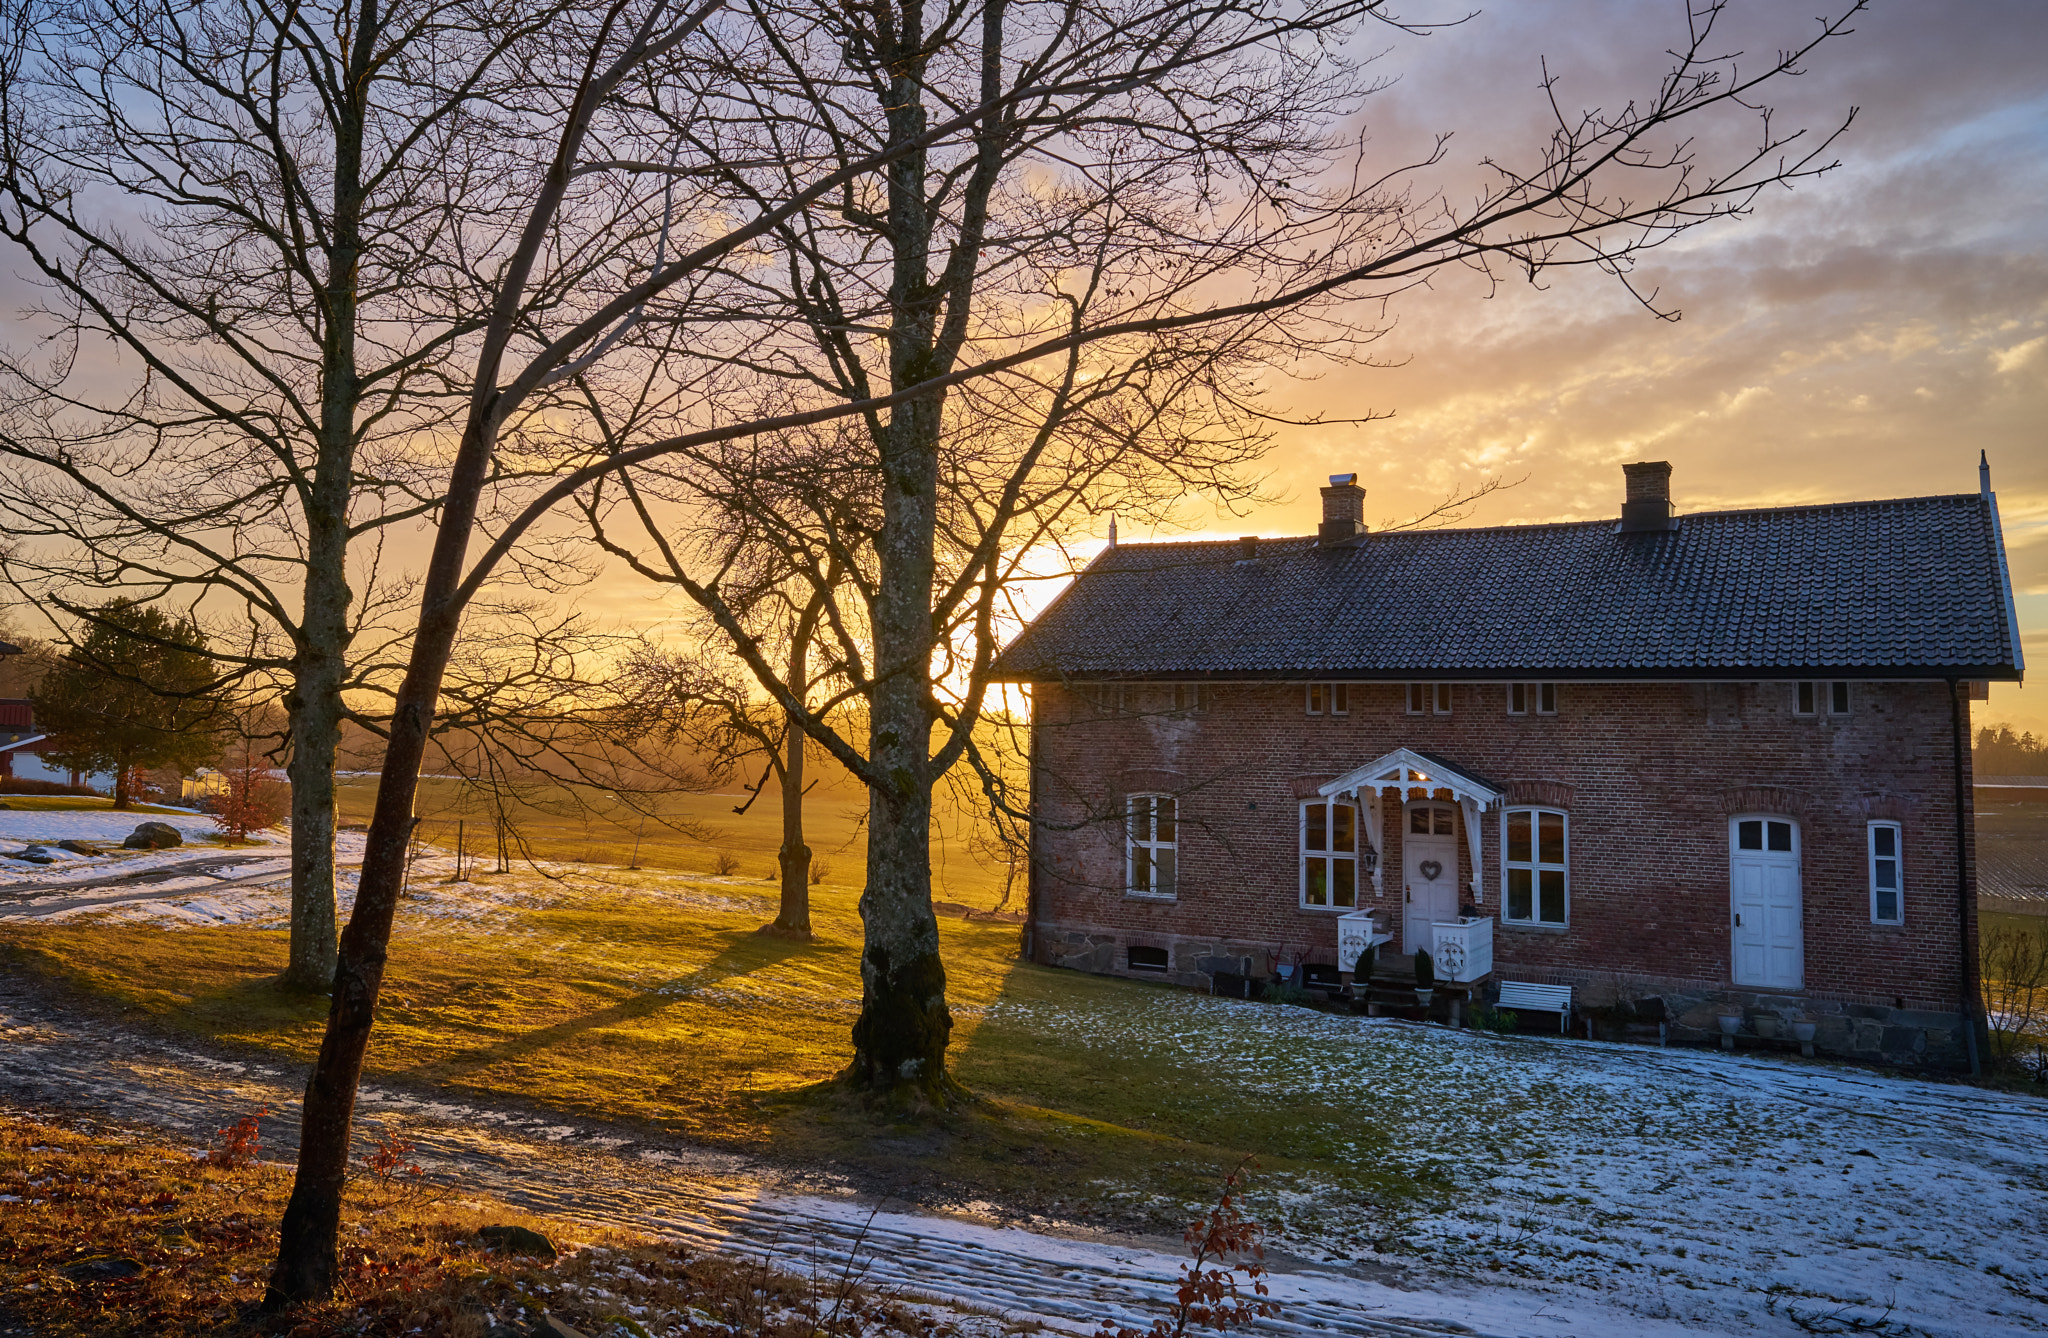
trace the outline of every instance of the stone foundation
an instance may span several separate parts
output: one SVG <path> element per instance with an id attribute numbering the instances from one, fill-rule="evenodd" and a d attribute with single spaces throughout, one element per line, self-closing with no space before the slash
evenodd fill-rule
<path id="1" fill-rule="evenodd" d="M 1798 1052 L 1792 1024 L 1803 1019 L 1815 1022 L 1815 1055 L 1902 1068 L 1967 1069 L 1968 1051 L 1961 1015 L 1924 1001 L 1902 1000 L 1890 1004 L 1805 994 L 1758 992 L 1731 986 L 1586 973 L 1578 980 L 1565 973 L 1520 970 L 1508 965 L 1474 988 L 1477 997 L 1492 1003 L 1502 978 L 1574 985 L 1574 1034 L 1583 1036 L 1589 1019 L 1595 1035 L 1604 1039 L 1656 1043 L 1660 1024 L 1663 1038 L 1674 1045 L 1720 1045 L 1720 1017 L 1732 1009 L 1742 1014 L 1743 1024 L 1735 1039 L 1737 1049 Z M 1039 927 L 1034 956 L 1041 964 L 1209 991 L 1218 974 L 1257 978 L 1274 975 L 1273 946 L 1214 938 Z M 1131 947 L 1166 952 L 1166 969 L 1132 969 L 1129 954 Z"/>

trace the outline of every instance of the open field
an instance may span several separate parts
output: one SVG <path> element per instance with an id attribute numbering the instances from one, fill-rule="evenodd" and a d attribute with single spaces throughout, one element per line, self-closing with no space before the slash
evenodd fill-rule
<path id="1" fill-rule="evenodd" d="M 771 787 L 742 815 L 733 812 L 746 795 L 678 793 L 626 801 L 594 788 L 562 786 L 518 796 L 508 807 L 515 838 L 534 859 L 710 873 L 720 851 L 738 858 L 742 875 L 763 880 L 774 874 L 781 837 L 781 806 Z M 830 883 L 859 882 L 866 854 L 866 799 L 838 790 L 820 789 L 805 800 L 806 840 Z M 494 863 L 495 839 L 484 803 L 465 782 L 440 777 L 422 780 L 417 806 L 420 840 L 452 853 L 460 827 L 464 849 L 488 868 Z M 1003 872 L 968 855 L 964 834 L 971 819 L 952 806 L 941 803 L 932 843 L 934 898 L 984 907 L 994 904 L 1002 890 Z M 376 793 L 375 778 L 346 778 L 338 791 L 343 822 L 368 823 Z M 1020 876 L 1011 900 L 1021 905 L 1023 890 Z"/>

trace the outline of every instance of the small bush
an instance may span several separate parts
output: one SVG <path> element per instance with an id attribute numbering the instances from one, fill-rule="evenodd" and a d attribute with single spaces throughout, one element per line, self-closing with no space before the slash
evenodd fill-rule
<path id="1" fill-rule="evenodd" d="M 1305 1004 L 1309 999 L 1307 992 L 1292 979 L 1282 980 L 1276 978 L 1265 986 L 1260 996 L 1263 1001 L 1278 1004 Z"/>
<path id="2" fill-rule="evenodd" d="M 269 770 L 247 762 L 225 772 L 226 789 L 212 796 L 206 809 L 221 832 L 233 840 L 246 840 L 251 833 L 274 826 L 284 818 L 290 807 L 290 791 L 288 786 L 271 778 Z"/>
<path id="3" fill-rule="evenodd" d="M 1426 949 L 1418 948 L 1414 955 L 1414 966 L 1415 988 L 1419 990 L 1429 990 L 1435 987 L 1435 979 L 1433 958 Z"/>
<path id="4" fill-rule="evenodd" d="M 735 873 L 740 867 L 741 862 L 737 856 L 730 851 L 719 850 L 714 857 L 714 873 L 719 876 L 729 876 Z"/>
<path id="5" fill-rule="evenodd" d="M 1256 1160 L 1248 1156 L 1230 1173 L 1216 1207 L 1196 1217 L 1183 1233 L 1193 1261 L 1181 1266 L 1181 1279 L 1172 1309 L 1143 1331 L 1101 1322 L 1096 1338 L 1183 1338 L 1193 1326 L 1221 1331 L 1248 1326 L 1260 1319 L 1278 1317 L 1280 1305 L 1270 1300 L 1263 1257 L 1263 1226 L 1244 1215 L 1238 1201 L 1249 1171 L 1257 1168 Z"/>
<path id="6" fill-rule="evenodd" d="M 1983 936 L 1980 971 L 1984 1006 L 1994 1058 L 2007 1062 L 2030 1038 L 2038 1040 L 2048 1016 L 2048 933 L 2041 928 L 2003 925 Z"/>
<path id="7" fill-rule="evenodd" d="M 830 861 L 823 859 L 814 859 L 810 865 L 809 878 L 811 886 L 818 886 L 824 884 L 831 874 L 832 868 Z"/>
<path id="8" fill-rule="evenodd" d="M 1506 1034 L 1515 1031 L 1519 1017 L 1514 1011 L 1500 1009 L 1476 1001 L 1467 1012 L 1472 1028 Z"/>
<path id="9" fill-rule="evenodd" d="M 259 1120 L 270 1113 L 267 1107 L 243 1117 L 230 1127 L 217 1130 L 215 1142 L 204 1158 L 206 1164 L 225 1170 L 240 1170 L 251 1166 L 257 1159 L 260 1148 Z"/>

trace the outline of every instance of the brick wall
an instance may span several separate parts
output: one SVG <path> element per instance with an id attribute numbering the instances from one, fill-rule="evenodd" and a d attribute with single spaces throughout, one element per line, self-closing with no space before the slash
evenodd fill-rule
<path id="1" fill-rule="evenodd" d="M 1806 995 L 1895 1008 L 1954 1011 L 1963 997 L 1949 689 L 1941 683 L 1856 683 L 1848 716 L 1795 717 L 1790 682 L 1716 684 L 1559 684 L 1556 716 L 1509 716 L 1504 684 L 1456 684 L 1451 715 L 1407 715 L 1402 684 L 1350 684 L 1348 715 L 1307 716 L 1301 684 L 1207 685 L 1200 712 L 1174 712 L 1169 687 L 1036 688 L 1033 951 L 1041 960 L 1124 974 L 1130 945 L 1168 949 L 1172 975 L 1189 985 L 1245 956 L 1254 975 L 1269 972 L 1274 950 L 1306 950 L 1309 962 L 1335 964 L 1335 913 L 1299 907 L 1298 803 L 1314 786 L 1401 746 L 1426 750 L 1570 814 L 1570 919 L 1564 931 L 1495 924 L 1496 976 L 1583 981 L 1618 975 L 1709 990 L 1730 987 L 1729 817 L 1742 812 L 1783 813 L 1799 821 Z M 1177 897 L 1169 902 L 1125 895 L 1122 796 L 1138 791 L 1175 793 L 1182 809 Z M 1900 820 L 1904 833 L 1905 925 L 1870 923 L 1865 824 L 1873 816 Z M 1360 905 L 1400 932 L 1402 810 L 1392 795 L 1384 799 L 1384 896 L 1376 902 L 1362 876 Z M 1501 899 L 1499 811 L 1482 816 L 1483 913 L 1498 917 Z M 1459 832 L 1459 890 L 1469 899 L 1466 843 Z"/>

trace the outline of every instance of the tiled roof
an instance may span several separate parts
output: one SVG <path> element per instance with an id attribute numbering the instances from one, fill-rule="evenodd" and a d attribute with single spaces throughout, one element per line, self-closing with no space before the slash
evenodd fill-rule
<path id="1" fill-rule="evenodd" d="M 1237 541 L 1122 545 L 1104 552 L 1000 657 L 999 675 L 1016 681 L 1098 677 L 1515 677 L 1682 677 L 1811 673 L 1815 676 L 2014 678 L 2020 661 L 1993 505 L 1987 496 L 1967 495 L 1686 515 L 1668 532 L 1618 534 L 1616 521 L 1387 533 L 1323 551 L 1311 537 L 1259 541 L 1256 560 L 1242 562 Z"/>

